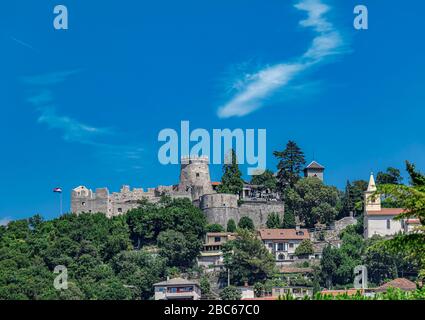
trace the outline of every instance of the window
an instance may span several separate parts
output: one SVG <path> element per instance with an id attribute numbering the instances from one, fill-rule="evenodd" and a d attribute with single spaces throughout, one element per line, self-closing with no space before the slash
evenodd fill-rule
<path id="1" fill-rule="evenodd" d="M 289 248 L 293 248 L 294 246 L 294 244 L 293 243 L 289 243 Z"/>
<path id="2" fill-rule="evenodd" d="M 122 208 L 118 208 L 118 212 L 121 213 L 122 213 Z"/>
<path id="3" fill-rule="evenodd" d="M 284 243 L 278 243 L 278 251 L 283 251 L 284 249 Z"/>
<path id="4" fill-rule="evenodd" d="M 390 219 L 387 219 L 386 224 L 387 229 L 390 229 L 391 227 L 390 223 Z"/>
<path id="5" fill-rule="evenodd" d="M 86 202 L 82 202 L 82 204 L 81 202 L 82 206 L 86 206 Z"/>
<path id="6" fill-rule="evenodd" d="M 284 260 L 284 255 L 283 254 L 279 254 L 278 256 L 278 260 Z"/>
<path id="7" fill-rule="evenodd" d="M 271 248 L 273 247 L 273 244 L 272 243 L 268 243 L 268 247 Z"/>
<path id="8" fill-rule="evenodd" d="M 214 237 L 214 242 L 220 242 L 221 241 L 221 237 Z"/>
<path id="9" fill-rule="evenodd" d="M 199 177 L 201 175 L 198 173 L 196 173 L 196 177 Z"/>

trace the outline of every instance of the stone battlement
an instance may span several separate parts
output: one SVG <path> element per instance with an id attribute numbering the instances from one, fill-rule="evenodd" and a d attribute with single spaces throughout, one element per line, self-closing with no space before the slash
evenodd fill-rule
<path id="1" fill-rule="evenodd" d="M 127 185 L 122 186 L 119 192 L 111 192 L 106 188 L 97 188 L 94 192 L 83 185 L 72 190 L 71 197 L 71 211 L 77 214 L 85 212 L 90 213 L 101 212 L 111 217 L 123 214 L 140 206 L 140 201 L 145 200 L 154 203 L 158 202 L 164 194 L 174 198 L 188 198 L 203 211 L 209 223 L 218 223 L 225 227 L 229 219 L 233 219 L 236 223 L 244 216 L 250 217 L 256 227 L 264 227 L 268 216 L 272 211 L 283 216 L 284 209 L 283 202 L 269 201 L 265 198 L 252 203 L 248 202 L 238 205 L 239 195 L 216 193 L 213 189 L 210 177 L 208 156 L 182 157 L 181 164 L 179 184 L 168 186 L 158 186 L 154 188 L 131 188 Z M 248 200 L 244 193 L 242 193 L 244 200 Z"/>

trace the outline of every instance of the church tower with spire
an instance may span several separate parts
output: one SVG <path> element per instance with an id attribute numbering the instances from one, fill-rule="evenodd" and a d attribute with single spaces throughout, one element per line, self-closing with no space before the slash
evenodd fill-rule
<path id="1" fill-rule="evenodd" d="M 377 190 L 373 173 L 371 173 L 369 181 L 368 187 L 364 194 L 365 202 L 365 213 L 372 211 L 381 211 L 381 199 L 379 195 L 380 194 L 374 194 Z"/>

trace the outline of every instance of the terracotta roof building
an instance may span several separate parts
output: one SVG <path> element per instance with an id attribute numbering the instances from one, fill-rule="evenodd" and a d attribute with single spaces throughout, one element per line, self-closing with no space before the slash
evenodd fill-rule
<path id="1" fill-rule="evenodd" d="M 393 288 L 397 288 L 403 291 L 412 291 L 416 290 L 416 284 L 413 282 L 405 278 L 398 278 L 388 282 L 381 286 L 374 289 L 375 292 L 384 292 L 388 290 L 386 289 Z"/>
<path id="2" fill-rule="evenodd" d="M 296 229 L 262 229 L 258 230 L 259 237 L 263 242 L 266 247 L 275 257 L 277 265 L 288 264 L 299 258 L 295 254 L 295 249 L 299 246 L 301 242 L 310 238 L 310 235 L 307 229 Z"/>

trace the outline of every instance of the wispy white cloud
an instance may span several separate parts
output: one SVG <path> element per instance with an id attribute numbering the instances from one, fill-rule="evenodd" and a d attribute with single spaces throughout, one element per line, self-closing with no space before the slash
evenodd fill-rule
<path id="1" fill-rule="evenodd" d="M 75 69 L 73 70 L 64 71 L 58 72 L 53 72 L 39 75 L 31 76 L 25 76 L 21 78 L 22 82 L 29 85 L 40 86 L 49 86 L 61 83 L 68 79 L 69 76 L 75 75 L 81 72 L 81 70 L 79 69 Z"/>
<path id="2" fill-rule="evenodd" d="M 143 150 L 140 146 L 123 143 L 113 142 L 115 138 L 121 136 L 110 128 L 98 127 L 84 123 L 76 119 L 59 113 L 55 105 L 55 101 L 51 87 L 65 81 L 71 76 L 78 74 L 80 69 L 66 71 L 56 72 L 39 75 L 22 77 L 21 81 L 30 87 L 30 94 L 26 99 L 27 102 L 34 106 L 39 113 L 38 119 L 38 123 L 46 125 L 49 129 L 58 132 L 65 141 L 91 146 L 96 153 L 102 156 L 107 157 L 111 160 L 116 159 L 126 159 L 130 161 L 137 161 L 141 159 L 141 154 Z"/>
<path id="3" fill-rule="evenodd" d="M 240 79 L 235 82 L 234 88 L 238 88 L 238 92 L 226 103 L 218 109 L 218 116 L 222 118 L 237 116 L 241 117 L 253 112 L 262 107 L 267 99 L 278 91 L 288 87 L 291 81 L 300 76 L 308 69 L 317 64 L 325 60 L 328 56 L 344 53 L 346 45 L 341 35 L 334 27 L 332 23 L 327 20 L 325 16 L 331 8 L 319 0 L 302 0 L 294 5 L 296 9 L 303 11 L 307 14 L 307 18 L 299 22 L 301 26 L 307 28 L 311 28 L 317 33 L 309 48 L 299 57 L 292 60 L 292 62 L 280 63 L 266 67 L 252 74 L 246 73 Z"/>
<path id="4" fill-rule="evenodd" d="M 32 87 L 32 94 L 27 97 L 26 101 L 35 106 L 40 113 L 38 118 L 38 122 L 47 125 L 49 129 L 53 129 L 62 132 L 63 139 L 67 141 L 90 144 L 92 138 L 112 133 L 110 129 L 104 128 L 99 128 L 85 124 L 77 120 L 70 117 L 58 114 L 57 110 L 53 105 L 54 100 L 51 86 L 64 82 L 71 76 L 80 72 L 80 69 L 65 71 L 55 72 L 32 76 L 26 76 L 21 78 L 22 82 Z"/>
<path id="5" fill-rule="evenodd" d="M 46 124 L 50 129 L 57 129 L 63 131 L 63 138 L 68 141 L 86 143 L 90 141 L 89 139 L 95 136 L 103 135 L 112 133 L 110 129 L 104 128 L 98 128 L 91 126 L 87 125 L 76 120 L 66 116 L 58 115 L 54 107 L 40 107 L 41 114 L 38 119 L 38 122 Z"/>
<path id="6" fill-rule="evenodd" d="M 16 43 L 33 51 L 39 53 L 39 50 L 35 48 L 35 47 L 30 44 L 15 37 L 11 36 L 9 38 Z"/>

